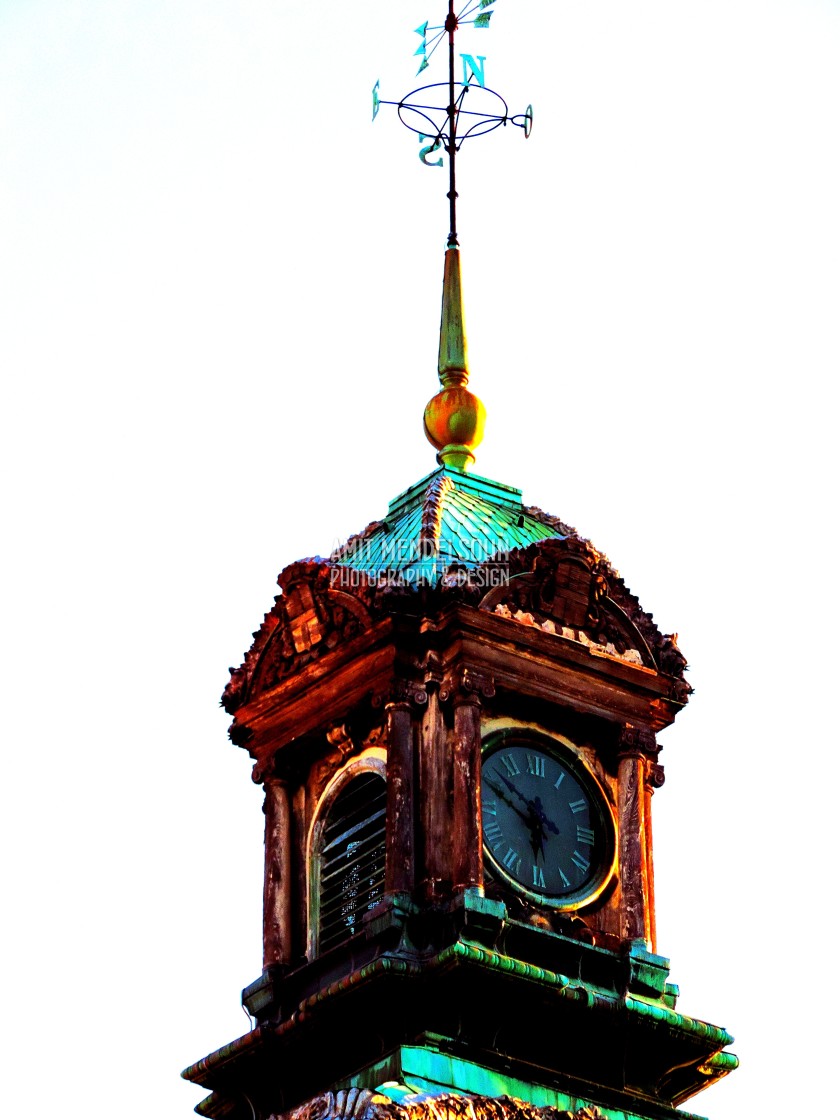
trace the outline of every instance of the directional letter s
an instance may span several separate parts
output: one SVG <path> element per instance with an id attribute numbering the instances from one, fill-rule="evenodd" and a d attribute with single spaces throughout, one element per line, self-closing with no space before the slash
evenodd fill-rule
<path id="1" fill-rule="evenodd" d="M 441 142 L 440 138 L 435 138 L 432 143 L 422 148 L 419 153 L 419 158 L 426 166 L 435 167 L 443 167 L 443 162 L 442 157 L 435 161 L 430 161 L 427 156 L 437 151 L 441 148 Z M 421 134 L 419 138 L 420 143 L 433 138 Z"/>

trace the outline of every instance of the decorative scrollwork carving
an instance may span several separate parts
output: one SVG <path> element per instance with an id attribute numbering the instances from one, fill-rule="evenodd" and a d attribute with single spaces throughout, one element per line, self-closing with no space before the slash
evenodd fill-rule
<path id="1" fill-rule="evenodd" d="M 688 664 L 686 659 L 681 652 L 677 644 L 678 634 L 663 635 L 658 646 L 658 658 L 660 667 L 662 671 L 676 677 L 682 676 Z"/>
<path id="2" fill-rule="evenodd" d="M 400 1096 L 398 1101 L 379 1092 L 363 1089 L 342 1090 L 336 1093 L 326 1093 L 284 1114 L 274 1114 L 268 1120 L 604 1120 L 604 1114 L 594 1105 L 583 1106 L 573 1111 L 551 1107 L 535 1107 L 524 1101 L 506 1095 L 498 1098 L 476 1095 L 465 1096 L 454 1092 L 416 1093 L 405 1087 L 399 1087 Z M 389 1086 L 389 1093 L 394 1095 L 395 1089 Z"/>
<path id="3" fill-rule="evenodd" d="M 427 704 L 428 696 L 425 685 L 403 679 L 397 679 L 392 684 L 389 696 L 386 701 L 392 703 L 406 703 L 421 706 Z"/>
<path id="4" fill-rule="evenodd" d="M 687 664 L 676 643 L 676 635 L 661 635 L 650 614 L 643 611 L 637 598 L 629 592 L 620 576 L 588 541 L 572 535 L 563 539 L 551 538 L 509 553 L 502 561 L 507 567 L 507 578 L 485 594 L 478 604 L 480 609 L 578 641 L 632 664 L 656 669 L 675 678 L 671 699 L 684 704 L 692 690 L 683 677 Z"/>
<path id="5" fill-rule="evenodd" d="M 352 754 L 355 748 L 354 742 L 345 724 L 338 724 L 327 731 L 327 739 L 331 746 L 335 749 L 342 760 Z"/>
<path id="6" fill-rule="evenodd" d="M 494 611 L 504 603 L 515 617 L 516 612 L 536 613 L 553 621 L 557 626 L 597 632 L 604 624 L 603 607 L 609 593 L 609 585 L 605 574 L 598 570 L 599 555 L 588 543 L 577 538 L 550 539 L 510 554 L 509 559 L 512 565 L 509 582 L 490 591 L 480 603 L 481 609 Z"/>
<path id="7" fill-rule="evenodd" d="M 460 699 L 479 703 L 482 698 L 489 699 L 495 695 L 495 688 L 493 680 L 490 675 L 479 673 L 466 667 L 462 667 L 457 670 L 448 674 L 445 678 L 440 687 L 439 695 L 442 702 Z"/>
<path id="8" fill-rule="evenodd" d="M 307 664 L 367 629 L 372 623 L 373 590 L 364 583 L 344 591 L 335 586 L 335 566 L 316 558 L 295 563 L 284 570 L 277 579 L 284 592 L 276 597 L 274 606 L 266 617 L 242 666 L 231 671 L 231 678 L 222 698 L 223 706 L 232 714 L 247 700 L 272 687 Z"/>
<path id="9" fill-rule="evenodd" d="M 619 757 L 635 755 L 646 756 L 650 758 L 655 758 L 658 752 L 655 734 L 651 729 L 637 727 L 631 724 L 624 724 L 619 735 Z"/>
<path id="10" fill-rule="evenodd" d="M 661 788 L 665 782 L 665 772 L 664 767 L 660 764 L 651 764 L 647 778 L 647 782 L 650 787 L 654 789 Z"/>

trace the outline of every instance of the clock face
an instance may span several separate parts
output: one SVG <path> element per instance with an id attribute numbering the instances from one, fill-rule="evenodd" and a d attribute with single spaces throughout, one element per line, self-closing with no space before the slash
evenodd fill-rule
<path id="1" fill-rule="evenodd" d="M 482 761 L 481 778 L 481 801 L 485 855 L 497 876 L 539 903 L 571 909 L 596 896 L 608 881 L 614 851 L 614 831 L 611 814 L 594 782 L 579 764 L 545 737 L 526 732 L 503 734 L 489 741 Z"/>

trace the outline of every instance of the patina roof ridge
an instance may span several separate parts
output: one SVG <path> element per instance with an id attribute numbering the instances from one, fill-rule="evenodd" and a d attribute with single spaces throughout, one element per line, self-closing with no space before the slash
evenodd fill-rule
<path id="1" fill-rule="evenodd" d="M 427 489 L 423 504 L 420 536 L 421 554 L 425 554 L 427 550 L 437 553 L 439 548 L 445 501 L 450 491 L 454 489 L 454 484 L 451 478 L 444 474 L 434 476 Z"/>

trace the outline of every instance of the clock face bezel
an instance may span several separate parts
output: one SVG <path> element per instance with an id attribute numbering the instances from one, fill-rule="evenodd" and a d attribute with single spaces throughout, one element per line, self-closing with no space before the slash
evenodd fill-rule
<path id="1" fill-rule="evenodd" d="M 490 733 L 483 741 L 481 769 L 482 842 L 485 864 L 497 882 L 540 906 L 557 911 L 573 911 L 593 903 L 617 877 L 617 828 L 614 814 L 600 783 L 568 740 L 559 739 L 527 727 L 512 727 Z M 598 854 L 586 878 L 568 890 L 558 891 L 540 890 L 516 877 L 497 857 L 485 834 L 487 819 L 484 808 L 488 764 L 496 755 L 516 748 L 552 764 L 557 774 L 569 775 L 587 800 L 586 828 L 595 832 L 595 843 L 589 848 Z M 559 810 L 561 799 L 568 796 L 566 791 L 554 798 L 553 793 L 548 802 L 548 815 Z M 526 793 L 517 795 L 524 809 L 529 798 L 527 787 Z M 533 784 L 531 776 L 521 772 L 526 782 Z M 517 796 L 510 792 L 515 802 Z"/>

